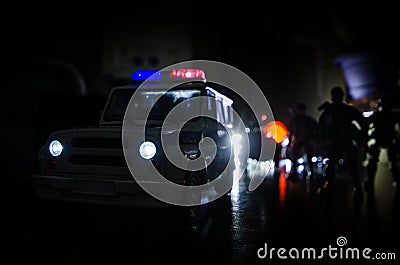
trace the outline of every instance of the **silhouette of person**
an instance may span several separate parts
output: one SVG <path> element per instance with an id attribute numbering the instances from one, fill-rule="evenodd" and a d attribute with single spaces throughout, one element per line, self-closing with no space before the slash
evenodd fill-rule
<path id="1" fill-rule="evenodd" d="M 323 111 L 319 118 L 319 122 L 321 133 L 321 140 L 325 150 L 327 158 L 329 159 L 325 173 L 328 183 L 326 191 L 331 191 L 334 183 L 336 171 L 335 166 L 338 164 L 339 160 L 344 158 L 349 169 L 350 174 L 352 177 L 355 195 L 362 196 L 361 182 L 362 170 L 363 152 L 366 148 L 367 138 L 367 125 L 366 120 L 360 111 L 344 102 L 345 93 L 341 87 L 337 86 L 331 89 L 331 102 L 326 102 L 320 106 L 319 110 Z"/>
<path id="2" fill-rule="evenodd" d="M 399 170 L 397 164 L 397 158 L 399 150 L 399 141 L 396 130 L 396 123 L 398 123 L 394 114 L 388 107 L 383 105 L 382 99 L 378 99 L 374 104 L 374 113 L 368 119 L 372 132 L 368 139 L 374 139 L 375 141 L 368 149 L 369 157 L 367 169 L 367 180 L 365 184 L 365 190 L 368 192 L 372 192 L 376 173 L 381 149 L 386 147 L 389 161 L 391 164 L 391 170 L 393 178 L 393 184 L 399 188 L 398 182 L 399 180 Z"/>
<path id="3" fill-rule="evenodd" d="M 289 143 L 292 150 L 291 156 L 296 168 L 298 158 L 302 157 L 306 160 L 308 156 L 315 154 L 319 129 L 317 120 L 315 119 L 306 112 L 308 107 L 303 103 L 298 103 L 296 107 L 294 112 L 294 116 L 291 120 L 288 127 L 289 133 Z M 308 161 L 303 161 L 307 164 L 308 166 Z"/>

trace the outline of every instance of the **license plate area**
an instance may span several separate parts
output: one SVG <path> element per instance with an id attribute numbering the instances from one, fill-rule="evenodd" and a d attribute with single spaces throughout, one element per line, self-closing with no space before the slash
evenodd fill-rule
<path id="1" fill-rule="evenodd" d="M 110 181 L 94 181 L 78 180 L 74 180 L 72 183 L 72 192 L 74 193 L 87 194 L 92 194 L 111 195 L 115 195 L 115 183 Z"/>

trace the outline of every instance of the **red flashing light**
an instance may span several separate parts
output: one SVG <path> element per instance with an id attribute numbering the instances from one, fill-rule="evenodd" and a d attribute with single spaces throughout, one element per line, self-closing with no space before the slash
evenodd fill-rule
<path id="1" fill-rule="evenodd" d="M 205 79 L 205 74 L 203 70 L 199 69 L 180 69 L 176 70 L 172 70 L 171 73 L 171 78 L 176 78 L 193 79 L 197 78 L 200 79 Z"/>

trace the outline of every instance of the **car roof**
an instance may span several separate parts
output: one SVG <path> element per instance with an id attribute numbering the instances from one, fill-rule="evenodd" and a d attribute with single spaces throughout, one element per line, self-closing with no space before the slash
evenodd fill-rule
<path id="1" fill-rule="evenodd" d="M 164 82 L 154 83 L 149 84 L 147 87 L 143 87 L 144 89 L 155 90 L 165 90 L 170 88 L 202 88 L 208 85 L 205 84 L 207 83 L 202 82 L 198 81 L 200 82 L 190 82 L 179 84 L 181 83 L 168 83 Z M 136 84 L 131 84 L 112 88 L 111 91 L 122 89 L 136 89 L 142 84 L 140 83 Z"/>

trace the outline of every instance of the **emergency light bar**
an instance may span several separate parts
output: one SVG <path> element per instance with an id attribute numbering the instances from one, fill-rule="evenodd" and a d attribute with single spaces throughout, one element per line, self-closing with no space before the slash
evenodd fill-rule
<path id="1" fill-rule="evenodd" d="M 205 81 L 205 73 L 202 69 L 196 69 L 192 68 L 194 69 L 175 69 L 170 71 L 166 71 L 170 73 L 168 78 L 168 74 L 164 73 L 164 76 L 162 72 L 163 71 L 155 70 L 138 70 L 133 72 L 132 76 L 132 80 L 134 81 L 157 80 L 169 81 L 173 80 L 182 79 L 201 79 Z"/>
<path id="2" fill-rule="evenodd" d="M 134 81 L 144 81 L 148 79 L 151 80 L 160 80 L 162 76 L 162 75 L 161 71 L 155 70 L 138 70 L 133 72 L 132 79 Z"/>
<path id="3" fill-rule="evenodd" d="M 194 78 L 205 79 L 205 74 L 203 70 L 199 69 L 179 69 L 177 70 L 172 70 L 170 76 L 172 78 L 177 78 L 190 79 Z"/>

